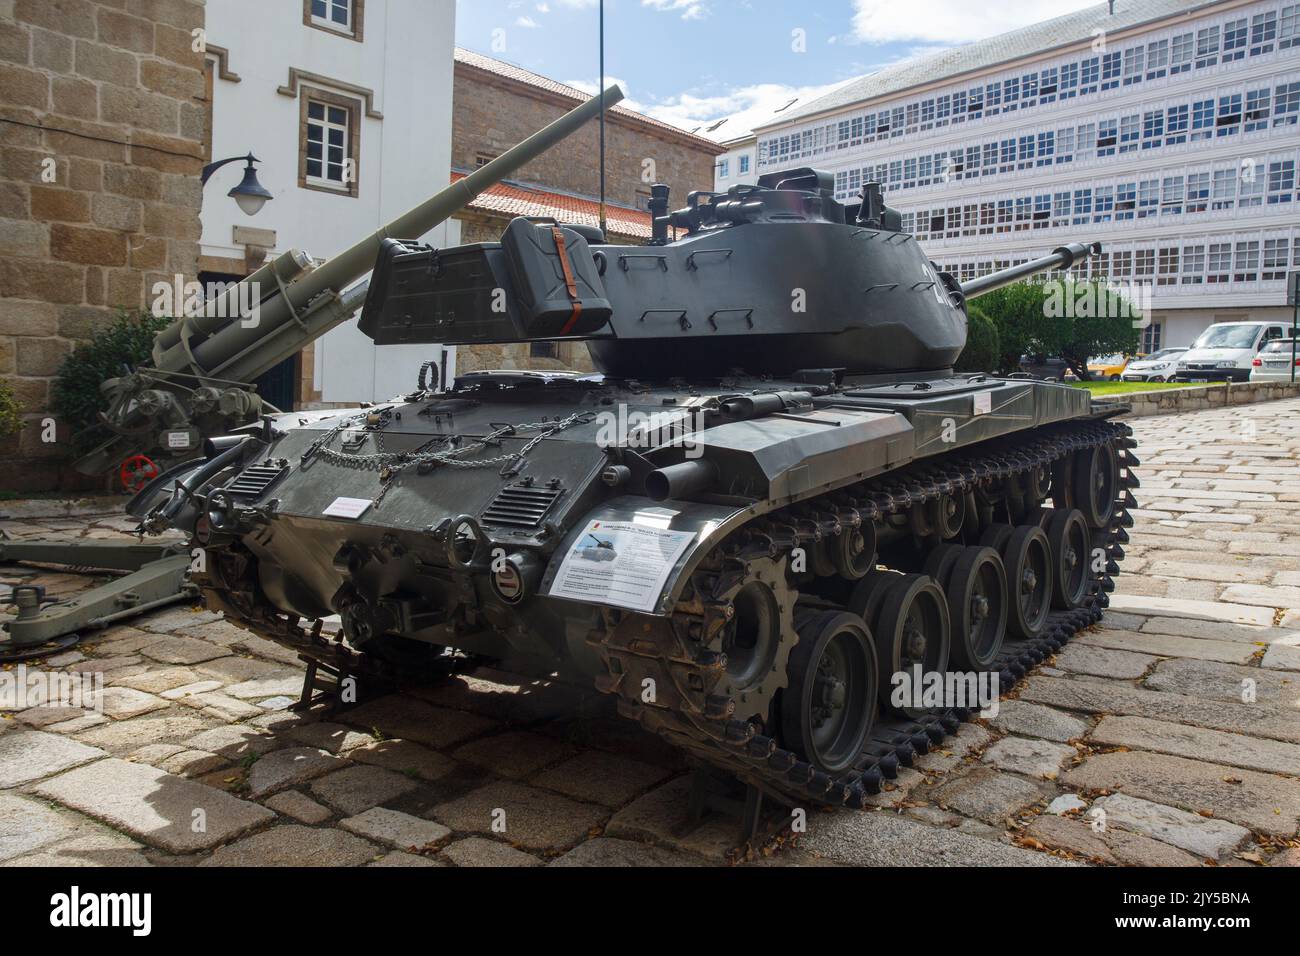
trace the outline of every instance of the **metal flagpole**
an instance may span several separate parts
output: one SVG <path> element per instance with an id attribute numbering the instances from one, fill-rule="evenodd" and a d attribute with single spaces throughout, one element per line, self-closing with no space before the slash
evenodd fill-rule
<path id="1" fill-rule="evenodd" d="M 599 124 L 599 171 L 600 185 L 599 224 L 602 232 L 607 233 L 606 198 L 606 127 L 604 111 L 605 81 L 605 39 L 604 16 L 604 0 L 599 1 L 599 74 L 599 93 L 601 104 Z"/>

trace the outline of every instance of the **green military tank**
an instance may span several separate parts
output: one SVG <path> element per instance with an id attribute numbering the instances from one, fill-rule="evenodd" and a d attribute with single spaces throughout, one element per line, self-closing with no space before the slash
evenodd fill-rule
<path id="1" fill-rule="evenodd" d="M 498 242 L 435 250 L 399 233 L 381 237 L 359 327 L 379 345 L 587 342 L 597 373 L 476 372 L 442 383 L 430 365 L 393 402 L 300 423 L 273 417 L 207 443 L 206 454 L 157 483 L 136 505 L 148 524 L 187 527 L 204 559 L 194 581 L 229 620 L 339 673 L 414 677 L 455 657 L 499 661 L 517 672 L 588 682 L 617 700 L 619 712 L 709 766 L 785 800 L 854 806 L 954 730 L 979 704 L 927 698 L 918 687 L 984 680 L 1003 690 L 1104 612 L 1127 538 L 1137 462 L 1130 430 L 1080 389 L 952 370 L 967 340 L 967 300 L 1031 274 L 1066 269 L 1100 251 L 1097 245 L 1065 244 L 1050 256 L 962 284 L 935 268 L 871 183 L 854 204 L 836 202 L 829 174 L 797 168 L 724 193 L 692 193 L 685 208 L 670 213 L 667 186 L 653 189 L 654 243 L 643 247 L 610 245 L 594 227 L 515 219 Z"/>

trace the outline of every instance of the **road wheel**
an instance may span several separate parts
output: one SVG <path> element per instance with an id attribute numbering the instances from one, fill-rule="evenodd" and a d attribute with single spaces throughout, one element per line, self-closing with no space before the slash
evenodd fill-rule
<path id="1" fill-rule="evenodd" d="M 908 717 L 916 718 L 928 712 L 926 708 L 907 703 L 895 707 L 892 700 L 895 674 L 905 674 L 914 699 L 923 689 L 915 682 L 917 666 L 922 674 L 947 672 L 949 660 L 951 633 L 946 597 L 938 585 L 926 575 L 905 575 L 890 585 L 883 598 L 875 632 L 878 654 L 879 694 L 883 705 Z"/>
<path id="2" fill-rule="evenodd" d="M 789 685 L 781 691 L 782 740 L 785 746 L 799 753 L 816 768 L 833 775 L 851 767 L 863 749 L 877 712 L 878 682 L 876 653 L 870 633 L 860 617 L 849 612 L 826 611 L 812 613 L 799 625 L 799 640 L 789 657 Z"/>
<path id="3" fill-rule="evenodd" d="M 1082 514 L 1077 510 L 1058 510 L 1052 514 L 1045 528 L 1052 554 L 1052 606 L 1059 610 L 1073 610 L 1083 605 L 1087 596 L 1090 582 L 1089 563 L 1091 534 Z"/>
<path id="4" fill-rule="evenodd" d="M 1107 528 L 1115 512 L 1115 503 L 1119 487 L 1119 463 L 1114 444 L 1108 443 L 1077 453 L 1074 468 L 1074 506 L 1078 508 L 1091 529 Z"/>
<path id="5" fill-rule="evenodd" d="M 967 671 L 985 671 L 991 668 L 1001 650 L 1006 633 L 1008 617 L 1006 572 L 998 551 L 985 547 L 964 548 L 944 583 L 951 623 L 951 660 L 954 668 Z"/>
<path id="6" fill-rule="evenodd" d="M 1008 629 L 1013 636 L 1026 639 L 1036 637 L 1045 627 L 1051 609 L 1053 568 L 1052 553 L 1047 537 L 1039 527 L 1026 525 L 1015 528 L 1001 551 L 1005 567 L 1008 586 Z"/>

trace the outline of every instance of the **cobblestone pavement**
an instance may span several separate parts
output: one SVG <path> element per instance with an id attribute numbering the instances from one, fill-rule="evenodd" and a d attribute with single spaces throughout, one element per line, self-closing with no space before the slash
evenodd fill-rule
<path id="1" fill-rule="evenodd" d="M 104 678 L 102 714 L 35 705 L 0 719 L 0 865 L 345 865 L 430 866 L 636 864 L 705 865 L 724 862 L 736 824 L 718 817 L 681 836 L 688 780 L 678 755 L 614 715 L 607 699 L 581 689 L 484 670 L 336 714 L 289 712 L 303 673 L 293 655 L 199 610 L 166 610 L 96 635 L 78 648 L 29 667 Z M 1300 861 L 1300 543 L 1293 532 L 1300 513 L 1300 400 L 1137 421 L 1142 504 L 1118 591 L 1105 621 L 1033 672 L 988 720 L 963 726 L 957 738 L 905 771 L 870 813 L 810 811 L 807 832 L 750 862 L 769 865 L 981 864 L 1297 865 Z M 5 522 L 11 535 L 114 536 L 129 526 L 121 517 L 67 515 Z M 68 596 L 94 584 L 92 577 L 0 566 L 0 588 L 26 579 Z"/>

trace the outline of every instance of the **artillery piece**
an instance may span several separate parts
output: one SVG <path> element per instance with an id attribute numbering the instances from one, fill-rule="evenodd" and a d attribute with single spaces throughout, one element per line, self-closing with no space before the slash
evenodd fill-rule
<path id="1" fill-rule="evenodd" d="M 158 484 L 170 487 L 202 450 L 207 437 L 236 433 L 261 421 L 307 423 L 322 417 L 316 413 L 284 415 L 266 405 L 247 384 L 352 316 L 367 297 L 368 282 L 359 282 L 372 268 L 381 245 L 392 237 L 417 239 L 624 98 L 621 89 L 615 87 L 581 105 L 495 159 L 321 265 L 297 249 L 286 252 L 193 314 L 179 319 L 156 336 L 151 361 L 101 386 L 110 404 L 102 423 L 113 435 L 76 465 L 86 474 L 101 475 L 128 457 L 151 452 L 182 463 L 155 476 Z M 0 661 L 33 657 L 76 642 L 75 631 L 106 625 L 193 594 L 185 579 L 192 560 L 186 548 L 140 544 L 78 544 L 0 539 L 0 560 L 40 562 L 133 573 L 71 601 L 48 604 L 42 591 L 19 587 L 9 598 L 21 611 L 0 636 Z M 257 303 L 251 316 L 239 303 Z"/>

